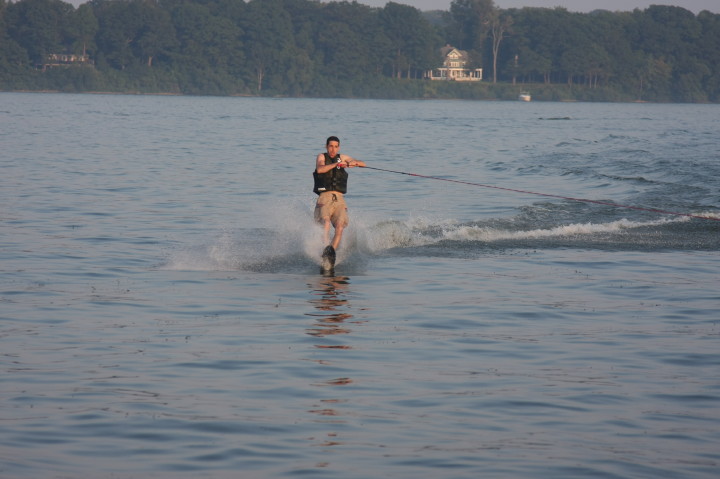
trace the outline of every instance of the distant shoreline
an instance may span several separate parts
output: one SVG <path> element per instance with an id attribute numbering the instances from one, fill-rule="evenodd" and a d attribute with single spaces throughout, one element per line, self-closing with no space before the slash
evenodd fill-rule
<path id="1" fill-rule="evenodd" d="M 50 94 L 115 95 L 140 96 L 214 97 L 223 98 L 277 98 L 300 99 L 329 99 L 352 100 L 392 100 L 399 101 L 406 100 L 410 101 L 425 100 L 429 101 L 438 100 L 492 102 L 508 102 L 531 103 L 535 102 L 544 103 L 551 102 L 570 103 L 575 102 L 598 103 L 624 103 L 629 104 L 633 103 L 664 104 L 703 104 L 714 105 L 719 103 L 710 101 L 704 102 L 689 102 L 655 101 L 639 99 L 578 98 L 564 97 L 548 98 L 542 95 L 534 94 L 530 102 L 518 100 L 516 95 L 512 97 L 507 96 L 501 97 L 490 96 L 486 97 L 475 97 L 471 98 L 443 96 L 433 97 L 378 98 L 362 97 L 329 97 L 270 95 L 234 94 L 221 95 L 215 94 L 194 94 L 171 92 L 153 92 L 131 91 L 120 92 L 116 91 L 69 91 L 46 89 L 39 90 L 19 89 L 14 90 L 0 89 L 0 93 L 27 93 Z"/>

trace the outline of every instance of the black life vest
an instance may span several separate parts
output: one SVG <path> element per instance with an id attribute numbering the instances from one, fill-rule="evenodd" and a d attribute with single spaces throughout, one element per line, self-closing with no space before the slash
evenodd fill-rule
<path id="1" fill-rule="evenodd" d="M 313 192 L 319 195 L 323 192 L 328 191 L 336 191 L 345 194 L 347 190 L 347 184 L 348 174 L 345 169 L 336 167 L 323 174 L 318 174 L 316 169 L 313 171 L 314 185 Z M 340 162 L 341 156 L 338 154 L 332 158 L 325 152 L 325 164 Z"/>

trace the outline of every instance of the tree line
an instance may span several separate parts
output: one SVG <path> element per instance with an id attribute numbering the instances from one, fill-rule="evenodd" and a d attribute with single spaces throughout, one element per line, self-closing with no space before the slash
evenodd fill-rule
<path id="1" fill-rule="evenodd" d="M 596 11 L 578 14 L 562 8 L 498 9 L 492 0 L 453 0 L 448 11 L 423 12 L 411 6 L 389 1 L 382 9 L 347 1 L 285 0 L 92 0 L 77 7 L 60 0 L 0 0 L 0 89 L 169 93 L 183 94 L 382 98 L 514 98 L 519 88 L 532 88 L 534 98 L 628 101 L 720 102 L 720 15 L 705 11 L 696 15 L 682 7 L 656 6 L 625 12 Z M 468 52 L 472 68 L 483 67 L 485 80 L 478 84 L 423 80 L 426 72 L 441 65 L 440 48 L 449 44 Z M 72 54 L 90 61 L 48 66 L 49 54 Z"/>

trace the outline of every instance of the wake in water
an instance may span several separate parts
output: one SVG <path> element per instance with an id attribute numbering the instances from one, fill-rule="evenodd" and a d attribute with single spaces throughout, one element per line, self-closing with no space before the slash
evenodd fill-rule
<path id="1" fill-rule="evenodd" d="M 619 219 L 607 221 L 588 221 L 552 225 L 551 220 L 570 216 L 571 205 L 550 203 L 526 207 L 515 217 L 464 222 L 418 216 L 404 220 L 376 219 L 360 214 L 352 216 L 350 227 L 346 229 L 341 247 L 337 253 L 336 268 L 347 274 L 361 272 L 369 260 L 382 256 L 441 256 L 476 257 L 505 250 L 571 248 L 629 251 L 688 250 L 716 250 L 720 248 L 720 223 L 682 217 L 662 217 L 646 220 Z M 317 271 L 321 262 L 321 254 L 325 246 L 321 228 L 312 220 L 312 207 L 299 202 L 292 206 L 280 205 L 269 212 L 276 227 L 245 228 L 241 226 L 224 228 L 205 243 L 182 248 L 171 253 L 163 268 L 174 270 L 197 270 L 305 273 Z"/>
<path id="2" fill-rule="evenodd" d="M 268 272 L 305 273 L 319 270 L 323 249 L 327 246 L 324 241 L 322 228 L 313 220 L 312 213 L 314 202 L 310 205 L 299 202 L 290 205 L 283 203 L 269 209 L 266 221 L 277 226 L 248 228 L 241 225 L 224 227 L 205 243 L 181 248 L 171 252 L 162 268 L 173 270 L 199 270 Z M 343 243 L 337 252 L 336 265 L 356 270 L 363 264 L 365 248 L 358 244 L 358 236 L 355 228 L 347 228 L 343 236 Z"/>
<path id="3" fill-rule="evenodd" d="M 429 255 L 472 257 L 505 250 L 571 248 L 629 251 L 690 250 L 717 250 L 720 246 L 720 225 L 715 222 L 711 222 L 686 218 L 662 218 L 644 221 L 624 219 L 602 222 L 593 221 L 556 225 L 535 225 L 520 215 L 509 219 L 494 219 L 460 223 L 450 222 L 429 222 L 419 219 L 408 221 L 390 221 L 377 224 L 374 228 L 372 244 L 377 247 L 376 251 L 387 249 L 397 254 L 422 256 Z"/>

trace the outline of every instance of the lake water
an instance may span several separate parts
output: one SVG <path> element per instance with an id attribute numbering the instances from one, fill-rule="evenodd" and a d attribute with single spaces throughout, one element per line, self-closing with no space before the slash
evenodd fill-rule
<path id="1" fill-rule="evenodd" d="M 717 478 L 720 466 L 720 105 L 691 105 L 269 99 L 0 93 L 0 476 L 4 478 L 481 478 Z M 351 220 L 334 276 L 319 275 L 320 232 L 313 222 L 312 169 L 328 135 L 341 137 L 341 151 L 374 167 L 424 176 L 352 168 L 348 199 Z M 658 210 L 662 212 L 563 199 L 558 196 Z"/>

